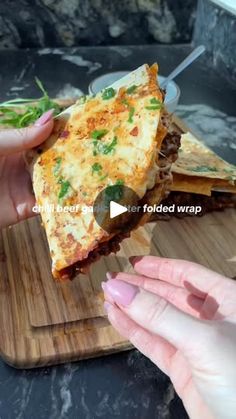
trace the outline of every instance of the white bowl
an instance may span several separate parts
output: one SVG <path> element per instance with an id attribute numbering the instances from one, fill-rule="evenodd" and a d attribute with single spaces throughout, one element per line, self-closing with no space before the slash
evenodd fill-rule
<path id="1" fill-rule="evenodd" d="M 104 74 L 95 79 L 90 83 L 88 88 L 89 94 L 97 94 L 97 93 L 129 73 L 129 71 L 118 71 L 116 72 L 112 72 Z M 180 90 L 178 86 L 174 81 L 170 81 L 167 86 L 166 90 L 165 105 L 167 109 L 170 113 L 174 112 L 178 104 L 180 95 Z M 166 78 L 158 74 L 158 80 L 160 85 Z"/>

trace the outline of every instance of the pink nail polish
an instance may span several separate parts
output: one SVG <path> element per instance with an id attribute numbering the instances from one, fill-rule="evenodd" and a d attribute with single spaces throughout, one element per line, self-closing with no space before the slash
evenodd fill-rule
<path id="1" fill-rule="evenodd" d="M 34 124 L 34 126 L 42 126 L 44 125 L 51 120 L 53 115 L 54 109 L 51 109 L 49 110 L 41 115 L 41 116 Z"/>
<path id="2" fill-rule="evenodd" d="M 138 262 L 142 260 L 143 256 L 133 256 L 129 257 L 129 260 L 132 265 L 133 265 Z"/>
<path id="3" fill-rule="evenodd" d="M 104 308 L 107 313 L 112 307 L 112 304 L 106 301 L 104 303 Z"/>
<path id="4" fill-rule="evenodd" d="M 117 280 L 115 279 L 110 279 L 106 284 L 106 293 L 118 304 L 122 304 L 120 305 L 126 306 L 130 305 L 133 300 L 138 292 L 139 292 L 139 288 L 135 286 L 124 281 Z"/>

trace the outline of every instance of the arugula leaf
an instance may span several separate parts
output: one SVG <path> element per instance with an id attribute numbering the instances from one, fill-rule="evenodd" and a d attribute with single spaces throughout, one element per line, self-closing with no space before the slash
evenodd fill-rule
<path id="1" fill-rule="evenodd" d="M 42 92 L 44 96 L 48 96 L 48 95 L 42 83 L 38 77 L 36 75 L 35 80 L 35 81 L 37 85 Z"/>
<path id="2" fill-rule="evenodd" d="M 54 115 L 57 115 L 60 111 L 59 105 L 50 99 L 41 81 L 36 77 L 35 80 L 38 87 L 44 95 L 38 99 L 26 99 L 18 98 L 7 101 L 0 104 L 0 113 L 4 114 L 0 118 L 0 124 L 4 125 L 8 125 L 16 128 L 20 128 L 28 126 L 34 123 L 42 114 L 50 109 L 54 109 Z M 17 108 L 20 112 L 16 112 L 13 108 Z"/>

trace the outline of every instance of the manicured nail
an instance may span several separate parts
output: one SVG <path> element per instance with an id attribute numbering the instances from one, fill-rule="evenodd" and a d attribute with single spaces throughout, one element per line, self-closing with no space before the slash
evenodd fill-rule
<path id="1" fill-rule="evenodd" d="M 106 287 L 106 282 L 103 281 L 101 284 L 101 287 L 105 293 Z"/>
<path id="2" fill-rule="evenodd" d="M 133 256 L 129 257 L 129 260 L 132 265 L 133 265 L 141 260 L 142 260 L 143 256 Z"/>
<path id="3" fill-rule="evenodd" d="M 107 271 L 106 276 L 108 280 L 115 279 L 117 275 L 117 272 L 108 272 Z"/>
<path id="4" fill-rule="evenodd" d="M 106 301 L 104 303 L 104 308 L 107 313 L 112 307 L 112 304 Z"/>
<path id="5" fill-rule="evenodd" d="M 106 284 L 106 293 L 118 304 L 120 304 L 124 306 L 128 306 L 133 300 L 136 295 L 139 291 L 139 288 L 126 282 L 114 279 L 110 279 Z"/>
<path id="6" fill-rule="evenodd" d="M 34 124 L 34 126 L 42 126 L 44 125 L 51 120 L 54 112 L 54 109 L 51 109 L 49 110 L 41 115 L 41 116 Z"/>

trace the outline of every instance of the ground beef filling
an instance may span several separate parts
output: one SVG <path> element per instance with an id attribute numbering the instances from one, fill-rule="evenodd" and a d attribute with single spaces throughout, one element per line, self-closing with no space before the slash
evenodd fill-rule
<path id="1" fill-rule="evenodd" d="M 108 241 L 100 243 L 97 248 L 91 251 L 86 259 L 79 261 L 68 267 L 58 272 L 60 279 L 72 279 L 77 274 L 85 272 L 91 264 L 96 261 L 102 256 L 106 256 L 112 253 L 117 253 L 120 249 L 120 244 L 124 239 L 129 237 L 132 231 L 138 224 L 143 214 L 136 213 L 132 219 L 132 223 L 129 223 L 123 231 L 113 237 Z M 177 159 L 178 153 L 178 149 L 180 146 L 180 136 L 181 135 L 174 131 L 172 132 L 168 132 L 164 139 L 163 138 L 161 149 L 158 160 L 160 182 L 168 182 L 171 178 L 171 172 L 170 174 L 171 164 Z M 168 114 L 163 113 L 162 120 L 163 125 L 167 127 L 170 125 Z M 146 202 L 144 196 L 140 202 L 141 205 Z M 150 189 L 146 194 L 150 194 Z"/>

